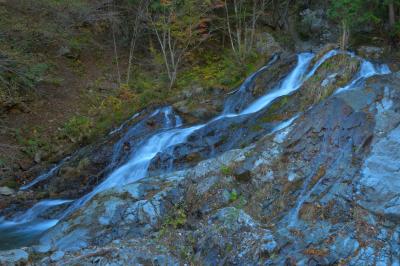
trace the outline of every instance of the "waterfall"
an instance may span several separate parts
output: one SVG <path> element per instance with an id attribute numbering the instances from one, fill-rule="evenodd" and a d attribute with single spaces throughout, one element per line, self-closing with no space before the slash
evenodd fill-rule
<path id="1" fill-rule="evenodd" d="M 134 182 L 143 178 L 146 176 L 148 168 L 153 158 L 159 153 L 171 146 L 183 143 L 190 134 L 204 126 L 205 125 L 199 125 L 187 128 L 180 128 L 168 130 L 154 135 L 142 143 L 140 147 L 129 161 L 116 170 L 91 192 L 80 199 L 76 201 L 72 205 L 63 216 L 64 217 L 68 215 L 75 210 L 80 207 L 94 196 L 103 191 L 114 187 L 121 186 Z"/>
<path id="2" fill-rule="evenodd" d="M 10 221 L 0 222 L 0 228 L 18 231 L 21 227 L 19 225 L 23 224 L 25 229 L 34 231 L 44 231 L 58 223 L 59 220 L 64 218 L 82 206 L 97 194 L 111 188 L 125 185 L 139 180 L 146 177 L 152 161 L 158 154 L 165 151 L 169 148 L 186 142 L 189 136 L 202 128 L 206 127 L 211 123 L 222 119 L 242 116 L 247 117 L 264 109 L 276 99 L 283 96 L 288 95 L 301 88 L 305 81 L 313 76 L 317 70 L 325 61 L 340 52 L 334 50 L 327 53 L 310 68 L 310 64 L 315 56 L 313 53 L 299 53 L 297 63 L 293 70 L 272 90 L 250 104 L 245 109 L 238 113 L 224 112 L 207 123 L 186 127 L 182 126 L 182 120 L 179 116 L 174 114 L 171 107 L 160 108 L 150 115 L 150 118 L 161 114 L 163 118 L 162 126 L 150 135 L 140 140 L 133 151 L 122 165 L 116 166 L 124 144 L 131 136 L 140 122 L 131 127 L 119 141 L 115 144 L 109 168 L 111 172 L 102 182 L 89 193 L 74 201 L 58 200 L 46 200 L 38 203 L 22 215 L 15 217 Z M 339 88 L 339 92 L 353 88 L 360 81 L 373 75 L 389 73 L 387 66 L 375 66 L 370 62 L 363 60 L 361 70 L 347 86 Z M 49 220 L 44 220 L 40 216 L 51 208 L 66 204 L 70 204 L 66 211 L 59 217 Z M 271 63 L 258 70 L 246 79 L 236 93 L 245 93 L 259 73 L 268 69 Z M 27 189 L 55 173 L 64 162 L 52 168 L 48 173 L 40 176 L 29 184 L 20 189 Z M 271 134 L 292 124 L 299 115 L 292 118 L 277 125 L 271 132 Z M 118 128 L 109 133 L 114 134 L 122 129 L 128 122 L 139 116 L 139 112 Z M 299 200 L 298 207 L 307 199 L 307 193 L 301 193 L 305 195 Z M 293 217 L 298 217 L 296 212 Z M 24 233 L 29 233 L 25 230 Z"/>
<path id="3" fill-rule="evenodd" d="M 65 158 L 59 163 L 53 167 L 47 172 L 43 174 L 40 175 L 29 183 L 21 187 L 20 186 L 20 190 L 26 190 L 32 187 L 38 183 L 45 180 L 53 175 L 59 170 L 61 166 L 71 158 L 71 156 L 69 156 Z"/>
<path id="4" fill-rule="evenodd" d="M 146 140 L 137 148 L 134 154 L 127 163 L 118 168 L 91 192 L 75 202 L 66 213 L 68 214 L 81 206 L 89 200 L 95 195 L 105 190 L 118 186 L 122 186 L 139 180 L 145 177 L 147 173 L 150 164 L 157 154 L 172 146 L 186 142 L 187 137 L 200 128 L 207 126 L 208 123 L 186 128 L 173 128 L 157 133 Z M 239 114 L 227 114 L 219 116 L 209 122 L 228 117 L 232 117 L 251 114 L 256 112 L 262 109 L 268 105 L 274 100 L 281 96 L 286 95 L 298 89 L 305 80 L 302 79 L 314 55 L 310 53 L 303 53 L 298 56 L 298 61 L 297 65 L 291 73 L 284 80 L 281 85 L 273 91 L 260 98 Z M 252 74 L 243 84 L 242 89 L 248 86 L 250 81 L 254 78 L 255 74 Z M 163 111 L 167 121 L 167 125 L 171 123 L 168 119 L 170 111 Z M 259 69 L 256 73 L 260 71 Z"/>
<path id="5" fill-rule="evenodd" d="M 13 246 L 8 244 L 9 243 L 25 245 L 45 231 L 54 226 L 59 222 L 59 217 L 57 218 L 50 219 L 43 217 L 49 209 L 58 206 L 66 205 L 72 202 L 72 200 L 44 200 L 39 202 L 29 209 L 24 213 L 15 217 L 11 220 L 5 220 L 0 218 L 0 234 L 1 238 L 0 247 L 3 248 L 13 248 Z"/>
<path id="6" fill-rule="evenodd" d="M 382 65 L 375 65 L 370 62 L 366 60 L 362 60 L 362 62 L 361 67 L 359 71 L 350 83 L 343 87 L 337 89 L 335 93 L 336 94 L 349 90 L 356 88 L 358 84 L 370 77 L 374 76 L 375 75 L 381 75 L 390 74 L 391 72 L 388 66 L 384 64 Z"/>
<path id="7" fill-rule="evenodd" d="M 298 62 L 295 68 L 282 83 L 282 84 L 275 89 L 271 92 L 261 97 L 253 103 L 239 114 L 242 115 L 254 113 L 259 111 L 276 99 L 282 96 L 287 95 L 296 90 L 301 86 L 304 81 L 303 78 L 305 74 L 310 63 L 314 56 L 312 53 L 303 53 L 298 56 Z"/>

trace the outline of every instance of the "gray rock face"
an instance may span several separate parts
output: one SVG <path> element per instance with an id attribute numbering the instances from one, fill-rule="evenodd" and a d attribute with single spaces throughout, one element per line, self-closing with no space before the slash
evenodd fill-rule
<path id="1" fill-rule="evenodd" d="M 36 253 L 40 254 L 42 253 L 46 253 L 50 251 L 51 249 L 51 245 L 38 245 L 31 247 L 33 248 L 33 252 Z"/>
<path id="2" fill-rule="evenodd" d="M 29 254 L 25 251 L 20 249 L 16 249 L 14 250 L 4 251 L 0 251 L 0 264 L 3 265 L 12 265 L 23 264 L 27 262 L 29 257 Z"/>
<path id="3" fill-rule="evenodd" d="M 395 219 L 400 219 L 400 127 L 397 127 L 386 136 L 374 144 L 370 155 L 366 160 L 363 167 L 360 182 L 361 191 L 365 197 L 361 202 L 363 206 L 374 212 L 391 217 Z"/>
<path id="4" fill-rule="evenodd" d="M 66 254 L 62 251 L 57 251 L 53 253 L 50 257 L 51 261 L 54 262 L 60 261 L 64 256 Z"/>
<path id="5" fill-rule="evenodd" d="M 314 9 L 316 10 L 309 9 L 305 9 L 301 14 L 301 23 L 298 30 L 303 37 L 311 38 L 311 39 L 319 41 L 323 43 L 335 41 L 335 38 L 338 33 L 330 26 L 328 20 L 326 16 L 326 12 L 322 9 Z"/>
<path id="6" fill-rule="evenodd" d="M 195 255 L 195 261 L 203 265 L 217 265 L 223 263 L 231 265 L 256 264 L 262 258 L 268 258 L 279 247 L 270 231 L 262 228 L 260 224 L 242 210 L 232 207 L 228 207 L 220 210 L 208 220 L 208 225 L 197 233 L 204 235 L 199 240 L 196 249 L 199 251 Z M 227 250 L 229 253 L 229 257 L 226 257 Z"/>

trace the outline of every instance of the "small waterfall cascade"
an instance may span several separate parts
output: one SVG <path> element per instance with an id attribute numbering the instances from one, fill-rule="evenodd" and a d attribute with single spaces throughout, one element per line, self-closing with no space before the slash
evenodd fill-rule
<path id="1" fill-rule="evenodd" d="M 32 187 L 38 183 L 45 180 L 50 177 L 57 172 L 64 163 L 68 161 L 71 157 L 69 156 L 65 158 L 60 162 L 49 170 L 49 171 L 45 173 L 40 175 L 29 183 L 21 187 L 20 186 L 20 190 L 26 190 Z"/>
<path id="2" fill-rule="evenodd" d="M 101 183 L 90 192 L 77 200 L 45 200 L 38 203 L 21 215 L 14 217 L 10 220 L 0 220 L 0 236 L 16 237 L 22 234 L 34 235 L 43 232 L 57 224 L 59 220 L 64 218 L 82 206 L 97 194 L 111 188 L 125 185 L 139 180 L 146 177 L 152 161 L 158 154 L 174 146 L 187 142 L 188 138 L 195 132 L 218 120 L 241 116 L 246 117 L 256 113 L 265 108 L 278 98 L 292 93 L 301 88 L 305 81 L 312 77 L 320 66 L 327 60 L 341 52 L 334 50 L 327 53 L 310 67 L 315 56 L 313 53 L 299 53 L 297 64 L 289 74 L 273 89 L 250 104 L 239 113 L 226 112 L 226 107 L 224 112 L 207 123 L 185 127 L 180 117 L 174 113 L 171 107 L 160 108 L 151 114 L 150 118 L 158 115 L 162 116 L 162 126 L 153 133 L 142 138 L 121 166 L 117 164 L 124 143 L 128 141 L 131 135 L 135 131 L 138 124 L 131 127 L 114 146 L 113 153 L 109 167 L 110 173 Z M 361 69 L 349 84 L 339 89 L 336 93 L 355 88 L 359 82 L 371 76 L 391 73 L 387 65 L 375 65 L 363 59 Z M 276 57 L 267 65 L 260 69 L 245 80 L 236 93 L 244 93 L 260 72 L 267 70 L 271 63 L 276 62 Z M 58 165 L 20 189 L 25 190 L 53 175 L 68 158 L 67 158 Z M 43 215 L 51 209 L 63 205 L 70 205 L 59 217 L 44 220 Z M 297 219 L 298 211 L 310 195 L 307 191 L 308 182 L 304 182 L 304 189 L 297 203 L 293 219 Z M 296 116 L 275 126 L 271 133 L 285 128 L 292 124 L 298 116 Z M 123 129 L 127 121 L 118 128 L 110 132 L 111 135 Z M 141 114 L 136 114 L 128 120 L 130 121 L 136 118 Z"/>
<path id="3" fill-rule="evenodd" d="M 383 75 L 390 74 L 391 72 L 389 68 L 386 64 L 378 65 L 372 63 L 366 60 L 362 59 L 362 62 L 361 67 L 359 71 L 350 83 L 343 87 L 337 89 L 335 93 L 336 94 L 349 90 L 357 88 L 358 85 L 370 77 L 377 75 Z"/>
<path id="4" fill-rule="evenodd" d="M 17 245 L 25 245 L 29 244 L 44 232 L 55 225 L 59 222 L 60 217 L 48 218 L 52 214 L 47 214 L 52 208 L 65 206 L 71 203 L 73 200 L 61 200 L 58 199 L 54 200 L 44 200 L 39 202 L 22 214 L 18 215 L 11 220 L 7 220 L 0 218 L 0 230 L 1 242 L 0 247 L 3 249 L 13 248 Z"/>

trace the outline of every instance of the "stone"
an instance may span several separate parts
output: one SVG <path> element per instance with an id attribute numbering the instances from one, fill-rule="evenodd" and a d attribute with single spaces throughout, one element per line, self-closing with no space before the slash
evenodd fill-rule
<path id="1" fill-rule="evenodd" d="M 327 19 L 325 10 L 321 9 L 304 9 L 300 14 L 301 20 L 299 24 L 298 30 L 303 39 L 311 39 L 325 43 L 330 41 L 334 41 L 338 31 L 330 27 L 329 23 Z"/>
<path id="2" fill-rule="evenodd" d="M 51 249 L 51 245 L 47 244 L 42 244 L 44 245 L 37 245 L 32 247 L 34 252 L 40 254 L 49 252 Z"/>
<path id="3" fill-rule="evenodd" d="M 18 162 L 19 166 L 22 170 L 26 171 L 24 170 L 29 170 L 32 166 L 33 164 L 31 160 L 21 160 L 19 161 Z"/>
<path id="4" fill-rule="evenodd" d="M 15 250 L 1 251 L 0 252 L 0 265 L 13 265 L 26 263 L 28 261 L 29 255 L 27 252 L 21 249 L 13 249 Z"/>
<path id="5" fill-rule="evenodd" d="M 330 249 L 331 253 L 336 255 L 339 258 L 345 258 L 349 256 L 355 252 L 360 246 L 359 242 L 355 239 L 350 236 L 346 237 L 338 237 L 335 242 Z"/>
<path id="6" fill-rule="evenodd" d="M 155 190 L 161 189 L 157 186 L 153 186 L 140 183 L 134 183 L 132 184 L 128 184 L 128 185 L 121 188 L 121 192 L 125 192 L 129 193 L 130 197 L 131 197 L 138 200 L 143 198 L 146 194 L 152 191 L 157 191 Z"/>
<path id="7" fill-rule="evenodd" d="M 372 46 L 360 46 L 357 50 L 357 52 L 359 55 L 368 59 L 371 59 L 376 60 L 381 59 L 384 53 L 384 49 L 380 47 Z"/>
<path id="8" fill-rule="evenodd" d="M 262 32 L 264 33 L 260 33 L 255 36 L 255 48 L 258 54 L 267 54 L 271 55 L 275 53 L 282 52 L 283 49 L 280 45 L 271 34 L 267 32 Z"/>
<path id="9" fill-rule="evenodd" d="M 264 242 L 261 246 L 262 253 L 266 253 L 268 255 L 272 254 L 277 248 L 278 246 L 277 242 L 275 241 L 273 236 L 272 236 L 270 232 L 268 232 L 263 236 L 263 240 Z"/>
<path id="10" fill-rule="evenodd" d="M 58 51 L 58 56 L 63 57 L 65 57 L 69 59 L 77 59 L 79 56 L 79 51 L 76 51 L 76 49 L 71 49 L 70 47 L 66 46 L 62 46 Z"/>
<path id="11" fill-rule="evenodd" d="M 326 87 L 336 82 L 337 73 L 336 73 L 329 75 L 327 78 L 322 81 L 321 85 L 322 87 Z"/>
<path id="12" fill-rule="evenodd" d="M 397 220 L 400 218 L 400 179 L 399 175 L 400 167 L 400 126 L 393 130 L 386 136 L 373 145 L 371 154 L 365 161 L 362 171 L 362 176 L 359 182 L 359 192 L 364 197 L 360 200 L 360 204 L 366 208 L 376 213 L 378 213 Z"/>
<path id="13" fill-rule="evenodd" d="M 34 162 L 38 164 L 39 163 L 41 162 L 42 158 L 42 153 L 43 152 L 39 151 L 35 153 L 34 158 Z"/>
<path id="14" fill-rule="evenodd" d="M 87 233 L 88 229 L 84 228 L 79 228 L 61 237 L 61 238 L 57 240 L 55 244 L 56 248 L 62 251 L 75 251 L 84 248 L 88 246 L 87 242 L 85 240 L 87 237 Z"/>
<path id="15" fill-rule="evenodd" d="M 120 199 L 111 197 L 113 198 L 111 198 L 105 202 L 105 210 L 99 218 L 98 220 L 101 225 L 106 226 L 107 226 L 113 223 L 114 222 L 113 220 L 116 215 L 118 215 L 118 211 L 123 204 L 123 203 Z"/>
<path id="16" fill-rule="evenodd" d="M 197 186 L 197 193 L 198 195 L 202 195 L 209 191 L 213 185 L 214 185 L 218 182 L 219 178 L 218 176 L 212 176 L 200 182 Z"/>
<path id="17" fill-rule="evenodd" d="M 50 257 L 51 261 L 54 262 L 60 261 L 64 256 L 66 254 L 62 251 L 57 251 L 53 253 Z"/>
<path id="18" fill-rule="evenodd" d="M 6 196 L 10 196 L 16 193 L 15 192 L 13 189 L 12 189 L 8 187 L 0 187 L 0 195 Z"/>
<path id="19" fill-rule="evenodd" d="M 249 182 L 251 180 L 252 176 L 252 175 L 251 171 L 245 168 L 241 167 L 234 169 L 234 174 L 233 174 L 236 180 L 240 182 Z"/>

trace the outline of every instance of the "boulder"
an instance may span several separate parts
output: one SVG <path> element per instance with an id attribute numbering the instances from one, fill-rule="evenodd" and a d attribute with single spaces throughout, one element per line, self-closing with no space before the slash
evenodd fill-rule
<path id="1" fill-rule="evenodd" d="M 70 47 L 66 46 L 63 46 L 59 48 L 58 52 L 58 56 L 63 57 L 70 59 L 77 59 L 79 56 L 79 51 Z"/>
<path id="2" fill-rule="evenodd" d="M 368 59 L 376 60 L 381 59 L 384 53 L 384 48 L 380 47 L 372 46 L 360 46 L 357 50 L 357 52 L 359 55 Z"/>
<path id="3" fill-rule="evenodd" d="M 251 180 L 252 176 L 252 174 L 250 170 L 245 168 L 246 167 L 239 167 L 235 169 L 233 174 L 236 180 L 240 182 L 249 182 Z"/>
<path id="4" fill-rule="evenodd" d="M 8 187 L 0 187 L 0 195 L 6 196 L 10 196 L 16 193 L 15 192 L 13 189 L 12 189 Z"/>
<path id="5" fill-rule="evenodd" d="M 51 261 L 54 262 L 60 261 L 64 256 L 66 254 L 62 251 L 57 251 L 53 253 L 50 257 Z"/>
<path id="6" fill-rule="evenodd" d="M 23 264 L 27 262 L 29 257 L 29 254 L 25 251 L 21 249 L 13 249 L 15 250 L 1 251 L 0 252 L 0 265 L 12 265 Z"/>
<path id="7" fill-rule="evenodd" d="M 258 54 L 267 54 L 271 55 L 275 53 L 279 53 L 283 51 L 282 47 L 280 45 L 271 34 L 267 32 L 262 32 L 264 33 L 260 33 L 255 36 L 255 48 Z"/>
<path id="8" fill-rule="evenodd" d="M 330 26 L 328 20 L 326 16 L 326 11 L 322 9 L 304 9 L 300 14 L 301 19 L 297 28 L 300 34 L 303 39 L 312 39 L 312 40 L 324 43 L 331 41 L 335 41 L 338 33 L 336 29 Z"/>
<path id="9" fill-rule="evenodd" d="M 34 252 L 38 254 L 41 254 L 49 252 L 51 249 L 51 245 L 47 244 L 42 244 L 44 245 L 37 245 L 32 247 Z"/>

